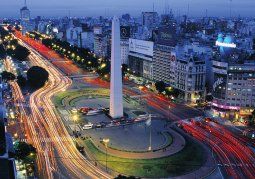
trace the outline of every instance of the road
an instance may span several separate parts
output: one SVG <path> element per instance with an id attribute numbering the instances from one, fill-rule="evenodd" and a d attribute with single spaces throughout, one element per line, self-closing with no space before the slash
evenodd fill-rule
<path id="1" fill-rule="evenodd" d="M 138 100 L 140 95 L 145 97 L 141 97 L 141 100 L 145 100 L 148 106 L 154 109 L 158 112 L 159 112 L 163 115 L 168 119 L 172 121 L 176 121 L 195 117 L 202 116 L 203 114 L 202 112 L 184 105 L 180 104 L 176 104 L 169 101 L 169 100 L 162 96 L 150 91 L 146 88 L 144 86 L 142 90 L 137 89 L 139 88 L 134 89 L 133 87 L 126 85 L 124 85 L 123 90 L 124 94 L 128 95 L 129 96 L 138 96 Z M 104 88 L 110 88 L 110 83 L 99 78 L 84 78 L 84 81 L 93 85 L 94 86 L 96 86 Z"/>
<path id="2" fill-rule="evenodd" d="M 42 88 L 31 94 L 29 101 L 26 102 L 20 89 L 16 82 L 11 83 L 16 105 L 19 106 L 20 114 L 22 114 L 21 119 L 25 121 L 26 125 L 26 131 L 29 138 L 37 149 L 38 153 L 37 160 L 41 178 L 48 178 L 50 179 L 55 177 L 68 178 L 111 178 L 111 176 L 93 165 L 94 163 L 89 162 L 77 149 L 72 139 L 59 116 L 56 112 L 53 104 L 51 101 L 51 97 L 58 92 L 66 90 L 72 83 L 70 79 L 57 70 L 54 66 L 45 59 L 31 47 L 20 41 L 20 43 L 28 48 L 32 52 L 29 58 L 32 64 L 40 66 L 46 69 L 49 73 L 49 79 L 46 85 Z M 48 139 L 52 139 L 51 142 L 45 142 L 41 139 Z M 29 104 L 30 109 L 26 108 Z"/>
<path id="3" fill-rule="evenodd" d="M 212 149 L 217 155 L 218 160 L 221 165 L 225 170 L 227 174 L 227 177 L 240 178 L 254 178 L 255 170 L 255 156 L 253 151 L 247 146 L 245 142 L 240 139 L 240 138 L 230 131 L 225 127 L 221 125 L 211 121 L 203 122 L 205 121 L 196 121 L 192 120 L 190 121 L 183 121 L 179 122 L 183 128 L 183 130 L 191 134 L 195 138 L 209 145 Z"/>
<path id="4" fill-rule="evenodd" d="M 126 84 L 123 88 L 124 94 L 131 96 L 143 95 L 147 96 L 142 100 L 146 100 L 146 102 L 149 106 L 162 114 L 166 117 L 174 121 L 200 116 L 203 114 L 202 112 L 185 105 L 180 104 L 176 104 L 171 102 L 165 98 L 148 90 L 148 89 L 144 88 L 140 92 L 138 88 L 135 91 L 133 87 Z M 48 48 L 41 43 L 30 38 L 22 36 L 21 33 L 16 31 L 15 35 L 24 41 L 29 44 L 41 54 L 49 60 L 53 64 L 64 73 L 69 76 L 78 76 L 82 74 L 88 74 L 88 72 L 75 65 L 73 61 L 65 57 L 63 57 L 56 53 L 55 51 Z M 98 86 L 106 88 L 110 88 L 109 82 L 104 81 L 99 78 L 94 79 L 92 78 L 83 78 L 85 83 L 89 83 L 94 86 Z"/>

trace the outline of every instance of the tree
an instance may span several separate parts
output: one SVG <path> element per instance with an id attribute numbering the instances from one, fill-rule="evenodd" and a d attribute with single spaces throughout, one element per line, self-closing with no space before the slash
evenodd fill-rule
<path id="1" fill-rule="evenodd" d="M 38 66 L 34 66 L 30 68 L 27 72 L 27 79 L 30 85 L 35 88 L 40 88 L 44 86 L 46 82 L 47 80 L 48 82 L 49 73 L 43 68 Z"/>
<path id="2" fill-rule="evenodd" d="M 36 149 L 30 144 L 28 144 L 24 142 L 16 142 L 14 145 L 15 155 L 18 160 L 24 160 L 29 156 L 34 155 L 36 153 Z"/>
<path id="3" fill-rule="evenodd" d="M 5 71 L 4 70 L 1 74 L 3 80 L 8 81 L 15 80 L 16 78 L 16 77 L 13 73 Z"/>
<path id="4" fill-rule="evenodd" d="M 156 88 L 159 93 L 161 93 L 165 91 L 166 85 L 163 81 L 157 81 L 155 84 Z"/>
<path id="5" fill-rule="evenodd" d="M 128 69 L 128 65 L 126 64 L 122 64 L 122 77 L 123 79 L 128 70 L 126 69 Z"/>
<path id="6" fill-rule="evenodd" d="M 0 44 L 0 58 L 3 57 L 1 58 L 5 57 L 6 53 L 6 52 L 2 44 Z"/>
<path id="7" fill-rule="evenodd" d="M 28 49 L 20 45 L 17 45 L 17 46 L 13 52 L 14 52 L 14 53 L 13 57 L 21 61 L 23 61 L 27 60 L 28 55 L 29 57 L 30 51 Z"/>
<path id="8" fill-rule="evenodd" d="M 180 93 L 178 89 L 174 88 L 169 88 L 171 89 L 166 88 L 166 95 L 170 96 L 174 96 L 172 97 L 177 98 L 178 97 Z"/>
<path id="9" fill-rule="evenodd" d="M 18 83 L 20 87 L 22 87 L 26 86 L 26 82 L 27 82 L 26 78 L 21 75 L 20 74 L 17 78 L 17 83 Z"/>
<path id="10" fill-rule="evenodd" d="M 249 117 L 249 125 L 251 125 L 251 126 L 255 124 L 255 108 L 252 113 Z"/>

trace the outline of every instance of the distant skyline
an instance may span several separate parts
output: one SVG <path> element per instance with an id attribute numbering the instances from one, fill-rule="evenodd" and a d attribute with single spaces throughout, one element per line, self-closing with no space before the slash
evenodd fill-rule
<path id="1" fill-rule="evenodd" d="M 153 2 L 154 4 L 154 9 L 161 15 L 164 11 L 167 4 L 175 15 L 180 14 L 180 15 L 187 14 L 189 8 L 189 16 L 196 17 L 200 17 L 205 16 L 207 8 L 207 12 L 208 16 L 230 17 L 230 0 L 92 0 L 94 1 L 88 0 L 27 0 L 28 7 L 31 11 L 31 16 L 34 17 L 38 16 L 38 15 L 46 17 L 57 17 L 66 16 L 70 13 L 72 17 L 99 16 L 107 16 L 120 15 L 125 13 L 129 13 L 133 16 L 139 16 L 142 11 L 153 11 Z M 255 0 L 232 0 L 232 16 L 251 17 L 255 17 Z M 20 14 L 19 13 L 20 8 L 24 5 L 24 0 L 0 0 L 0 8 L 1 6 L 0 17 L 2 18 L 6 17 L 8 18 L 12 17 L 14 18 L 18 18 Z"/>

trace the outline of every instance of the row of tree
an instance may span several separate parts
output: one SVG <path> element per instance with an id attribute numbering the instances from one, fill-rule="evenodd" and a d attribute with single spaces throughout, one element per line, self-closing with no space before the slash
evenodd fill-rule
<path id="1" fill-rule="evenodd" d="M 162 81 L 157 81 L 155 84 L 156 90 L 160 93 L 162 93 L 170 97 L 170 96 L 176 98 L 179 96 L 180 92 L 180 91 L 174 88 L 167 88 L 167 85 Z"/>
<path id="2" fill-rule="evenodd" d="M 36 153 L 36 148 L 35 148 L 30 144 L 23 142 L 15 142 L 14 147 L 14 151 L 15 151 L 14 155 L 17 160 L 22 163 L 23 166 L 26 171 L 28 176 L 34 176 L 35 169 Z"/>
<path id="3" fill-rule="evenodd" d="M 7 55 L 11 56 L 15 59 L 20 60 L 18 61 L 23 61 L 27 60 L 28 55 L 29 57 L 30 52 L 27 48 L 20 45 L 17 40 L 13 38 L 12 34 L 6 30 L 2 27 L 0 27 L 0 36 L 1 40 L 0 49 L 0 54 L 3 58 L 4 57 Z"/>
<path id="4" fill-rule="evenodd" d="M 16 77 L 13 73 L 5 71 L 4 70 L 1 74 L 3 80 L 6 81 L 11 81 L 17 79 L 17 83 L 18 83 L 20 87 L 24 87 L 28 84 L 33 88 L 37 89 L 43 87 L 48 80 L 49 76 L 49 74 L 44 68 L 37 66 L 32 66 L 27 72 L 27 78 L 24 77 L 20 75 Z"/>
<path id="5" fill-rule="evenodd" d="M 99 58 L 93 53 L 88 49 L 84 48 L 80 48 L 76 46 L 71 45 L 69 42 L 60 40 L 55 38 L 48 38 L 36 32 L 31 32 L 27 34 L 27 36 L 36 40 L 40 40 L 43 44 L 49 48 L 54 50 L 63 57 L 67 57 L 67 58 L 71 59 L 81 67 L 87 70 L 91 71 L 95 71 L 100 75 L 103 77 L 111 72 L 110 71 L 110 61 L 106 58 Z"/>

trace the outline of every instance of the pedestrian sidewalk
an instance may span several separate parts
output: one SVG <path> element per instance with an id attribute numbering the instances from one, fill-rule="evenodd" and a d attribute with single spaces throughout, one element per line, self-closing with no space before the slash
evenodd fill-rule
<path id="1" fill-rule="evenodd" d="M 143 152 L 127 152 L 113 149 L 108 147 L 107 149 L 107 153 L 110 155 L 123 158 L 136 159 L 146 159 L 157 158 L 166 157 L 174 154 L 182 150 L 184 147 L 186 143 L 184 138 L 178 133 L 171 129 L 168 129 L 167 132 L 169 132 L 171 134 L 173 142 L 172 143 L 172 144 L 164 149 L 159 150 L 154 152 L 153 151 Z M 100 150 L 105 153 L 106 149 L 104 145 L 98 141 L 94 142 L 93 140 L 94 145 Z"/>

